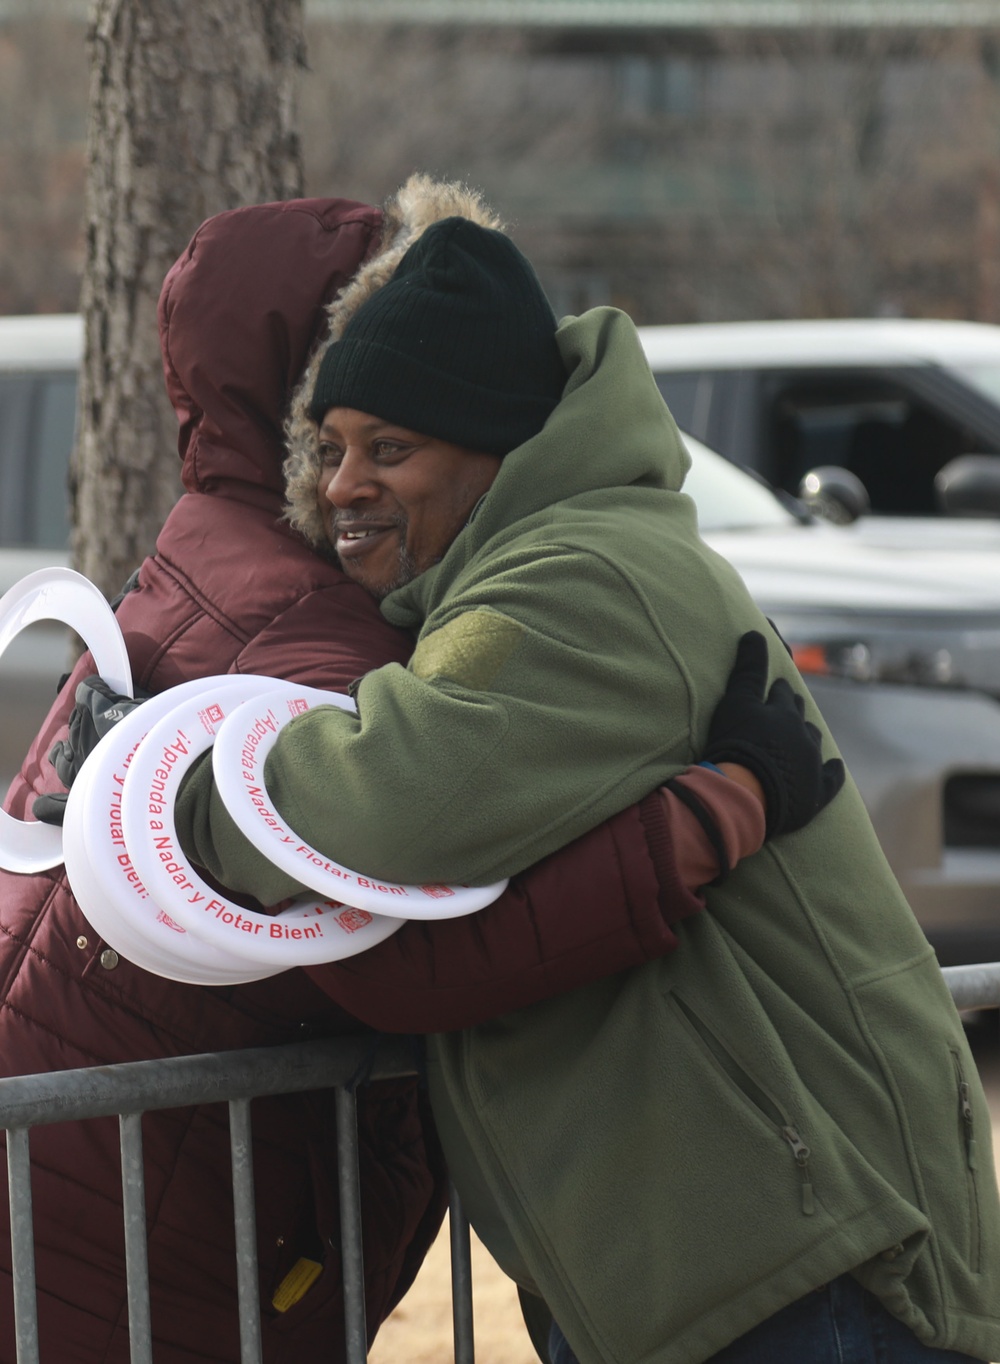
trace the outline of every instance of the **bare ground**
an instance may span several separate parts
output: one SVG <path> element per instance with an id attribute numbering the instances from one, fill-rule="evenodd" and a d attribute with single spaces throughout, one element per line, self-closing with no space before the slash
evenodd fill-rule
<path id="1" fill-rule="evenodd" d="M 369 1356 L 370 1364 L 450 1364 L 454 1359 L 451 1308 L 450 1246 L 447 1220 L 411 1291 L 381 1328 Z M 539 1364 L 523 1325 L 514 1285 L 499 1271 L 486 1250 L 473 1235 L 472 1243 L 475 1349 L 476 1364 Z"/>

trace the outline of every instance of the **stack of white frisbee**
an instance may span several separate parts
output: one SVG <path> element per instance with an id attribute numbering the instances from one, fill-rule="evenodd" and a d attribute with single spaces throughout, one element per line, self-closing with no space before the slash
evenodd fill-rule
<path id="1" fill-rule="evenodd" d="M 97 933 L 124 957 L 151 972 L 179 981 L 210 985 L 238 983 L 354 955 L 392 935 L 408 919 L 450 918 L 474 912 L 495 900 L 507 882 L 482 887 L 391 884 L 340 865 L 301 839 L 270 803 L 263 777 L 265 759 L 285 723 L 316 705 L 333 705 L 353 712 L 353 701 L 342 695 L 261 676 L 225 674 L 188 682 L 157 695 L 134 709 L 107 734 L 88 757 L 70 791 L 63 827 L 18 820 L 0 810 L 0 867 L 29 873 L 64 863 L 72 891 Z M 173 819 L 177 792 L 192 763 L 210 747 L 217 789 L 238 828 L 272 862 L 314 893 L 301 896 L 277 914 L 263 913 L 234 902 L 202 878 L 179 844 Z M 69 569 L 49 568 L 27 576 L 0 599 L 0 656 L 17 633 L 35 620 L 50 619 L 70 624 L 91 651 L 98 671 L 116 691 L 133 694 L 128 655 L 114 615 L 101 593 L 85 578 Z"/>

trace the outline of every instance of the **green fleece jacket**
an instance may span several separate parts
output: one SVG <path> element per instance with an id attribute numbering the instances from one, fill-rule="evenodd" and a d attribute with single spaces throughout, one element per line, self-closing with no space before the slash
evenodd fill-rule
<path id="1" fill-rule="evenodd" d="M 808 828 L 770 843 L 709 895 L 709 912 L 680 926 L 681 949 L 672 956 L 467 1031 L 428 1039 L 431 1096 L 450 1167 L 476 1229 L 511 1277 L 544 1295 L 582 1364 L 695 1364 L 806 1291 L 849 1269 L 924 1341 L 987 1359 L 1000 1359 L 1000 1214 L 990 1152 L 989 1117 L 961 1026 L 930 950 L 887 866 L 851 781 Z M 359 716 L 323 709 L 301 716 L 283 732 L 266 768 L 270 794 L 292 828 L 342 862 L 396 881 L 486 881 L 518 870 L 640 797 L 699 753 L 743 631 L 768 628 L 735 572 L 698 538 L 693 503 L 680 490 L 688 460 L 625 315 L 601 308 L 559 328 L 570 382 L 543 432 L 505 458 L 497 480 L 443 560 L 383 604 L 390 621 L 420 630 L 411 664 L 371 672 L 358 687 Z M 293 888 L 236 834 L 202 769 L 188 784 L 177 814 L 182 841 L 224 883 L 276 900 Z M 771 668 L 803 687 L 783 649 L 774 645 Z"/>

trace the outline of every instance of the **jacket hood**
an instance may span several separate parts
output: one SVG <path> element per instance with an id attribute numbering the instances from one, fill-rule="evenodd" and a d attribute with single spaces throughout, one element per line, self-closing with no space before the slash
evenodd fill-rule
<path id="1" fill-rule="evenodd" d="M 382 603 L 383 614 L 396 625 L 418 629 L 468 563 L 487 543 L 538 517 L 553 519 L 571 502 L 578 510 L 625 501 L 626 491 L 630 505 L 647 504 L 648 496 L 679 493 L 690 465 L 690 455 L 651 374 L 633 321 L 624 313 L 606 306 L 561 321 L 556 340 L 569 377 L 561 401 L 540 433 L 504 457 L 495 481 L 476 507 L 469 522 L 439 562 L 390 595 Z M 684 520 L 693 519 L 693 504 L 685 497 Z"/>
<path id="2" fill-rule="evenodd" d="M 574 497 L 628 487 L 643 487 L 679 491 L 690 466 L 690 456 L 651 374 L 634 323 L 625 313 L 610 307 L 597 307 L 578 317 L 563 318 L 555 338 L 568 376 L 562 398 L 540 433 L 506 456 L 495 481 L 476 514 L 470 538 L 477 545 L 520 520 Z"/>
<path id="3" fill-rule="evenodd" d="M 305 199 L 251 206 L 221 213 L 204 222 L 167 276 L 160 295 L 158 315 L 167 390 L 180 424 L 178 447 L 183 463 L 182 481 L 189 492 L 207 492 L 220 482 L 241 482 L 279 495 L 283 492 L 283 427 L 292 394 L 325 322 L 325 308 L 374 249 L 382 230 L 382 211 L 348 199 Z"/>
<path id="4" fill-rule="evenodd" d="M 315 546 L 328 549 L 323 523 L 318 508 L 316 491 L 320 468 L 316 447 L 317 425 L 307 414 L 321 362 L 329 346 L 336 342 L 356 310 L 391 279 L 403 255 L 433 222 L 458 215 L 489 228 L 504 230 L 504 225 L 478 193 L 457 182 L 436 181 L 425 175 L 415 173 L 383 208 L 384 224 L 379 247 L 328 309 L 328 333 L 313 355 L 293 396 L 287 428 L 288 456 L 285 471 L 288 520 Z"/>

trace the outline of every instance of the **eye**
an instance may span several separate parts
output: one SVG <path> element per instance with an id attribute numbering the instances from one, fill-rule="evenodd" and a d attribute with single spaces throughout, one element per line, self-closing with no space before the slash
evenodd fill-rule
<path id="1" fill-rule="evenodd" d="M 386 439 L 378 439 L 373 442 L 372 449 L 375 458 L 384 463 L 397 462 L 407 456 L 411 451 L 411 447 L 398 441 Z"/>
<path id="2" fill-rule="evenodd" d="M 321 465 L 325 468 L 337 468 L 343 459 L 343 453 L 339 447 L 328 441 L 319 441 L 318 446 L 318 453 Z"/>

